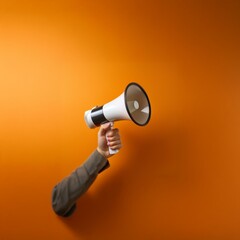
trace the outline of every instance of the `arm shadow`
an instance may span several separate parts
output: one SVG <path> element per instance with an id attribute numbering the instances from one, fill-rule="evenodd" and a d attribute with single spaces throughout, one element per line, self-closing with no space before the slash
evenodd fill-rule
<path id="1" fill-rule="evenodd" d="M 111 218 L 114 214 L 118 207 L 121 201 L 120 196 L 122 196 L 122 192 L 124 191 L 124 187 L 123 176 L 117 174 L 110 178 L 101 185 L 99 190 L 93 193 L 87 192 L 82 196 L 81 196 L 77 202 L 77 207 L 74 213 L 70 216 L 66 218 L 58 217 L 65 225 L 73 231 L 76 236 L 81 237 L 89 237 L 93 235 L 97 232 L 100 233 L 107 230 L 107 222 L 111 222 Z"/>
<path id="2" fill-rule="evenodd" d="M 159 181 L 164 181 L 166 177 L 171 178 L 177 177 L 178 172 L 174 171 L 166 176 L 166 172 L 163 168 L 166 164 L 171 169 L 181 162 L 180 151 L 185 140 L 184 134 L 178 129 L 172 129 L 172 132 L 149 132 L 149 134 L 144 134 L 144 138 L 137 134 L 132 133 L 128 133 L 127 138 L 127 146 L 132 149 L 127 156 L 127 164 L 124 165 L 124 170 L 118 171 L 107 179 L 93 195 L 90 191 L 86 193 L 77 201 L 77 208 L 73 215 L 68 218 L 60 218 L 65 225 L 73 231 L 77 238 L 94 239 L 98 236 L 105 237 L 97 239 L 110 239 L 108 231 L 109 227 L 111 227 L 110 233 L 115 229 L 119 230 L 119 213 L 119 206 L 121 208 L 123 198 L 129 198 L 126 195 L 126 187 L 137 186 L 140 184 L 148 185 L 153 184 L 153 175 L 158 176 Z M 145 175 L 144 175 L 147 171 L 151 174 Z M 151 153 L 151 157 L 150 159 L 149 153 Z M 173 155 L 174 151 L 177 153 Z M 145 177 L 143 181 L 143 174 Z"/>

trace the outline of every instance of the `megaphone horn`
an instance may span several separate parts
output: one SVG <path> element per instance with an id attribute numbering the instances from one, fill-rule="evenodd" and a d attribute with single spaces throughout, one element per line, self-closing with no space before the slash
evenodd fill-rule
<path id="1" fill-rule="evenodd" d="M 133 82 L 128 84 L 124 92 L 120 96 L 108 103 L 99 107 L 94 108 L 85 112 L 84 117 L 86 123 L 89 128 L 94 128 L 99 126 L 107 122 L 112 122 L 122 120 L 132 120 L 136 124 L 140 126 L 145 126 L 149 122 L 151 115 L 151 108 L 149 99 L 145 90 L 138 84 Z M 115 154 L 118 150 L 112 150 L 110 147 L 109 150 L 110 154 Z"/>
<path id="2" fill-rule="evenodd" d="M 145 126 L 149 122 L 151 115 L 151 108 L 149 99 L 145 90 L 138 84 L 133 82 L 128 84 L 124 92 L 120 96 L 108 103 L 99 107 L 94 108 L 85 112 L 84 117 L 86 123 L 89 128 L 94 128 L 99 126 L 104 123 L 108 122 L 112 122 L 122 120 L 132 120 L 136 124 L 140 126 Z"/>

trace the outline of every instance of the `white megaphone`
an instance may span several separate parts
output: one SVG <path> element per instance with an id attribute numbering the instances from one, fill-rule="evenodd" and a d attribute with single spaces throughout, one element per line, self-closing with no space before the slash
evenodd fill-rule
<path id="1" fill-rule="evenodd" d="M 136 124 L 140 126 L 145 126 L 149 122 L 151 115 L 151 108 L 149 99 L 145 90 L 138 84 L 133 82 L 128 84 L 124 92 L 120 96 L 108 103 L 99 107 L 94 108 L 85 112 L 84 117 L 86 123 L 89 128 L 94 128 L 99 126 L 107 122 L 112 122 L 122 120 L 132 120 Z M 112 154 L 115 152 L 109 148 L 110 153 Z"/>

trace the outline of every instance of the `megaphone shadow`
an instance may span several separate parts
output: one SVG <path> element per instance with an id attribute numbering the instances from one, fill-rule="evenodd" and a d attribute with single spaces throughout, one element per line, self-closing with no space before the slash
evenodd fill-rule
<path id="1" fill-rule="evenodd" d="M 132 187 L 136 186 L 141 186 L 146 189 L 153 188 L 157 189 L 159 186 L 168 184 L 172 186 L 180 184 L 184 185 L 189 184 L 188 180 L 192 173 L 193 169 L 189 167 L 191 162 L 188 155 L 189 151 L 189 146 L 191 146 L 190 139 L 186 130 L 186 126 L 180 122 L 176 124 L 165 124 L 160 127 L 156 124 L 149 128 L 147 127 L 139 131 L 128 132 L 127 141 L 127 148 L 130 149 L 128 156 L 128 164 L 126 168 L 126 174 L 130 182 Z"/>

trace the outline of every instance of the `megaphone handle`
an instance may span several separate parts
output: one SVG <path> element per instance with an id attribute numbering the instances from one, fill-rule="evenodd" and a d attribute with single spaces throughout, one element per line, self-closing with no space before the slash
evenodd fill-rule
<path id="1" fill-rule="evenodd" d="M 117 150 L 114 150 L 109 147 L 109 153 L 111 154 L 115 154 L 120 150 L 115 149 Z M 111 122 L 111 129 L 113 129 L 114 124 L 115 123 Z"/>

